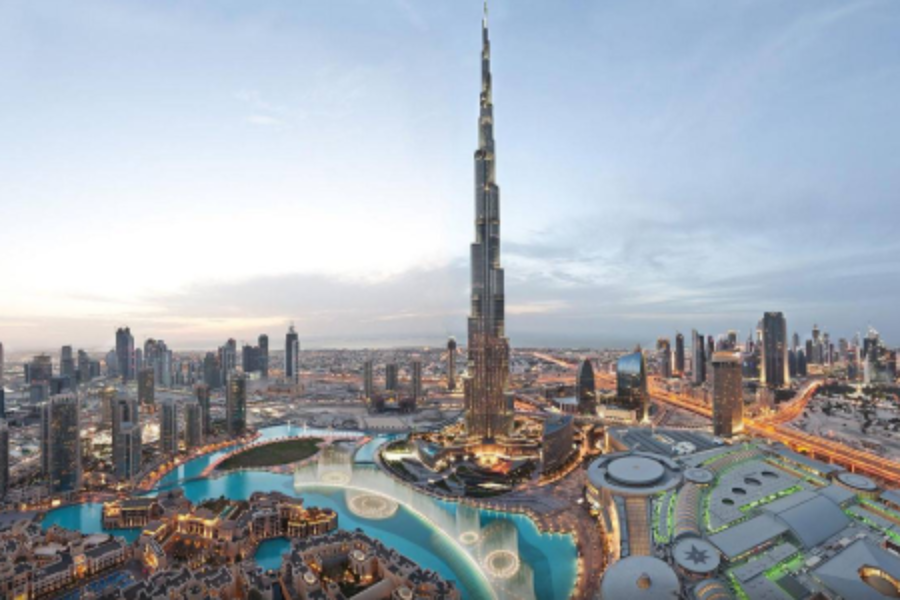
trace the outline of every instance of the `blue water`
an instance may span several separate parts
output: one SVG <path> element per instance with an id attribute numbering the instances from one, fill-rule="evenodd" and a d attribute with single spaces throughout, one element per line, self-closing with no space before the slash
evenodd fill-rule
<path id="1" fill-rule="evenodd" d="M 259 544 L 255 557 L 256 562 L 265 570 L 276 570 L 281 567 L 283 554 L 289 551 L 291 545 L 289 540 L 285 538 L 274 538 L 276 539 L 266 540 Z"/>
<path id="2" fill-rule="evenodd" d="M 447 579 L 455 581 L 466 599 L 485 597 L 485 580 L 475 573 L 472 562 L 447 536 L 402 505 L 394 516 L 385 520 L 369 520 L 354 515 L 347 507 L 345 490 L 331 487 L 306 488 L 301 495 L 295 491 L 293 476 L 259 471 L 238 471 L 213 479 L 196 479 L 221 453 L 196 459 L 180 467 L 160 483 L 161 489 L 177 485 L 184 489 L 185 496 L 195 503 L 212 498 L 247 499 L 253 492 L 279 491 L 292 496 L 302 496 L 306 505 L 331 508 L 339 514 L 338 524 L 341 529 L 359 529 L 419 563 L 422 567 L 434 570 Z M 541 534 L 528 517 L 479 510 L 482 527 L 499 520 L 508 521 L 518 530 L 519 558 L 533 569 L 535 597 L 541 599 L 569 598 L 576 579 L 576 552 L 571 536 L 555 534 Z M 101 504 L 84 504 L 61 508 L 50 512 L 44 519 L 44 527 L 54 524 L 88 533 L 101 533 Z M 265 569 L 280 567 L 282 552 L 288 548 L 288 540 L 271 540 L 260 545 L 256 559 Z M 264 438 L 300 434 L 300 428 L 281 426 L 264 430 Z M 106 531 L 123 536 L 130 541 L 139 536 L 139 530 Z M 457 508 L 454 503 L 434 500 L 436 504 L 452 515 Z"/>

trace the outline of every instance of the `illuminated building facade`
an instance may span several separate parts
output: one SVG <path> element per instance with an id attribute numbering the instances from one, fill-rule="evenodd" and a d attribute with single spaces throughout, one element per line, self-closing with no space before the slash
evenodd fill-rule
<path id="1" fill-rule="evenodd" d="M 766 312 L 763 317 L 761 330 L 762 332 L 760 382 L 770 387 L 776 388 L 783 387 L 790 384 L 789 362 L 787 354 L 788 350 L 788 337 L 785 316 L 780 312 Z M 819 337 L 817 331 L 815 337 Z"/>
<path id="2" fill-rule="evenodd" d="M 491 57 L 487 13 L 486 7 L 482 25 L 482 81 L 480 99 L 479 146 L 475 153 L 475 241 L 471 246 L 471 311 L 468 323 L 468 374 L 464 382 L 466 431 L 472 439 L 491 442 L 509 435 L 512 425 L 512 408 L 505 395 L 509 373 L 509 344 L 505 334 L 505 305 L 504 272 L 500 265 L 500 191 L 496 182 L 493 103 L 492 98 Z"/>
<path id="3" fill-rule="evenodd" d="M 41 406 L 41 457 L 43 474 L 47 481 L 51 493 L 63 493 L 76 492 L 81 488 L 83 475 L 80 430 L 81 403 L 77 395 L 60 395 L 51 398 Z"/>
<path id="4" fill-rule="evenodd" d="M 642 421 L 647 418 L 649 407 L 649 397 L 646 362 L 643 352 L 638 349 L 633 353 L 622 356 L 617 363 L 617 391 L 615 403 L 617 407 L 633 412 L 637 421 Z"/>
<path id="5" fill-rule="evenodd" d="M 713 431 L 716 436 L 728 438 L 743 431 L 743 403 L 742 380 L 742 366 L 740 356 L 732 352 L 718 352 L 712 356 L 713 402 Z"/>

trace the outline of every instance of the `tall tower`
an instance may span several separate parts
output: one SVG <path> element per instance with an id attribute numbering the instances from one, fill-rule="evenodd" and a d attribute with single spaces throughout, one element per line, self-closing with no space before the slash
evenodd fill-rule
<path id="1" fill-rule="evenodd" d="M 80 439 L 81 405 L 79 398 L 74 395 L 56 395 L 41 406 L 41 458 L 42 470 L 47 480 L 51 493 L 77 492 L 82 486 L 82 452 Z"/>
<path id="2" fill-rule="evenodd" d="M 732 352 L 717 352 L 712 356 L 713 406 L 713 425 L 714 435 L 729 438 L 743 430 L 743 403 L 741 361 L 739 356 Z"/>
<path id="3" fill-rule="evenodd" d="M 121 377 L 123 382 L 129 382 L 135 378 L 135 365 L 134 338 L 128 327 L 120 328 L 116 331 L 116 354 L 118 369 L 118 373 Z"/>
<path id="4" fill-rule="evenodd" d="M 412 389 L 412 393 L 415 404 L 417 408 L 423 399 L 422 374 L 422 362 L 420 358 L 415 358 L 412 363 L 412 375 L 411 379 Z"/>
<path id="5" fill-rule="evenodd" d="M 762 325 L 762 350 L 760 375 L 760 383 L 777 388 L 784 387 L 790 383 L 789 364 L 787 356 L 788 344 L 786 321 L 784 315 L 780 312 L 768 312 L 764 314 Z M 818 337 L 817 331 L 814 337 Z"/>
<path id="6" fill-rule="evenodd" d="M 296 384 L 299 383 L 299 338 L 292 324 L 286 336 L 285 349 L 285 377 L 288 382 Z"/>
<path id="7" fill-rule="evenodd" d="M 269 340 L 268 335 L 263 334 L 258 337 L 258 346 L 259 350 L 258 363 L 258 368 L 261 378 L 268 379 L 269 365 Z"/>
<path id="8" fill-rule="evenodd" d="M 246 376 L 239 374 L 235 374 L 228 380 L 226 391 L 226 427 L 228 434 L 235 437 L 242 435 L 246 432 L 247 424 L 246 406 L 247 394 L 247 381 Z"/>
<path id="9" fill-rule="evenodd" d="M 164 454 L 171 456 L 177 455 L 179 448 L 179 434 L 178 425 L 177 404 L 171 400 L 167 400 L 161 403 L 160 432 L 160 451 Z"/>
<path id="10" fill-rule="evenodd" d="M 675 343 L 674 373 L 677 377 L 683 375 L 685 368 L 685 353 L 684 336 L 680 332 L 676 334 Z"/>
<path id="11" fill-rule="evenodd" d="M 448 382 L 447 385 L 449 391 L 455 391 L 456 387 L 456 361 L 457 343 L 455 339 L 451 337 L 448 341 L 447 348 L 448 354 L 447 377 Z"/>
<path id="12" fill-rule="evenodd" d="M 373 361 L 369 359 L 364 362 L 364 374 L 363 379 L 364 395 L 367 403 L 374 397 L 374 370 Z"/>
<path id="13" fill-rule="evenodd" d="M 490 46 L 487 7 L 485 3 L 482 31 L 482 85 L 480 97 L 479 145 L 474 155 L 475 169 L 475 241 L 471 246 L 471 311 L 468 323 L 468 375 L 464 382 L 467 432 L 474 440 L 489 441 L 508 435 L 512 424 L 512 411 L 505 397 L 509 370 L 509 343 L 505 335 L 504 273 L 500 265 L 500 193 L 496 181 L 496 175 Z"/>
<path id="14" fill-rule="evenodd" d="M 132 398 L 122 398 L 113 399 L 112 417 L 113 462 L 116 475 L 121 481 L 130 480 L 137 476 L 140 471 L 142 448 L 142 437 L 139 412 L 139 402 Z"/>

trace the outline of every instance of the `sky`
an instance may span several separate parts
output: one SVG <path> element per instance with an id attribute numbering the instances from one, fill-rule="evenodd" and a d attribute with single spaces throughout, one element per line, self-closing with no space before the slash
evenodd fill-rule
<path id="1" fill-rule="evenodd" d="M 138 340 L 163 337 L 173 348 L 203 348 L 268 333 L 276 339 L 294 321 L 304 347 L 439 344 L 450 334 L 465 338 L 469 245 L 474 237 L 473 155 L 477 142 L 481 2 L 477 0 L 64 1 L 0 0 L 0 339 L 9 351 L 69 344 L 98 350 L 113 346 L 115 327 L 128 324 Z M 713 0 L 549 2 L 541 0 L 492 0 L 490 10 L 498 164 L 509 333 L 512 345 L 614 346 L 641 343 L 695 328 L 710 335 L 737 328 L 745 338 L 766 310 L 784 311 L 790 329 L 806 336 L 815 322 L 839 338 L 873 325 L 895 346 L 900 338 L 900 238 L 900 3 L 895 0 Z"/>

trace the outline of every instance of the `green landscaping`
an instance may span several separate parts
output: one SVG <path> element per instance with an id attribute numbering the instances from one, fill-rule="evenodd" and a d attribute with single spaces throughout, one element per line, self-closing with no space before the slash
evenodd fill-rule
<path id="1" fill-rule="evenodd" d="M 228 458 L 217 467 L 218 470 L 228 470 L 246 468 L 257 468 L 277 466 L 293 463 L 310 457 L 318 453 L 318 446 L 323 440 L 316 438 L 306 438 L 295 440 L 286 440 L 252 448 Z"/>

